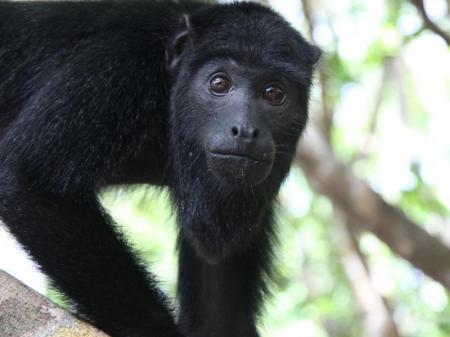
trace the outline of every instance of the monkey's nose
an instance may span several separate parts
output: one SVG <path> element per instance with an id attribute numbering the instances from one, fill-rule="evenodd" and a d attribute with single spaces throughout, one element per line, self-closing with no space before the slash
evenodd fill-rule
<path id="1" fill-rule="evenodd" d="M 234 126 L 231 128 L 231 132 L 234 138 L 239 138 L 255 139 L 258 137 L 259 133 L 259 129 L 251 126 Z"/>

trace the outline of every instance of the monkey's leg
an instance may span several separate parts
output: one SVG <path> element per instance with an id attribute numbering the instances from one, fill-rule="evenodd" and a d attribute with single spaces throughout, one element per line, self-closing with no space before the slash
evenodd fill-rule
<path id="1" fill-rule="evenodd" d="M 76 302 L 78 311 L 92 323 L 112 336 L 119 337 L 165 337 L 180 336 L 163 297 L 150 276 L 146 276 L 143 268 L 127 248 L 123 238 L 113 230 L 110 219 L 105 215 L 94 194 L 83 194 L 68 196 L 49 193 L 24 185 L 15 174 L 0 169 L 0 217 L 22 245 L 39 264 L 44 272 L 51 278 L 56 286 Z"/>

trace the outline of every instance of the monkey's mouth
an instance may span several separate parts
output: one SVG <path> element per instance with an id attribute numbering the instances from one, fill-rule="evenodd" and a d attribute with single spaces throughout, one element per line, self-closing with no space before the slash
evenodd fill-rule
<path id="1" fill-rule="evenodd" d="M 207 155 L 207 161 L 209 169 L 214 173 L 216 177 L 229 184 L 240 185 L 257 185 L 266 179 L 270 172 L 273 164 L 273 159 L 269 156 L 259 156 L 257 157 L 251 154 L 234 152 L 209 151 Z"/>
<path id="2" fill-rule="evenodd" d="M 214 151 L 210 151 L 210 155 L 214 157 L 233 160 L 237 160 L 242 159 L 255 162 L 270 163 L 272 162 L 272 160 L 268 158 L 258 158 L 253 156 L 249 154 L 241 153 L 230 152 L 226 153 L 227 152 Z"/>

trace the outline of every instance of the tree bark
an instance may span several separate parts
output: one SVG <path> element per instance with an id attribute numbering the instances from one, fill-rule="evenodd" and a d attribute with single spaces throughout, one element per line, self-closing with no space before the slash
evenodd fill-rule
<path id="1" fill-rule="evenodd" d="M 101 332 L 84 322 L 80 321 L 41 295 L 34 291 L 3 271 L 0 271 L 0 336 L 5 337 L 109 337 Z"/>

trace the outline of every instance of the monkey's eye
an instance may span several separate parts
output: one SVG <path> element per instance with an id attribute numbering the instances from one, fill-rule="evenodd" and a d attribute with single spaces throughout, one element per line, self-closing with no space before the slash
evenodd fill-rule
<path id="1" fill-rule="evenodd" d="M 218 74 L 213 77 L 210 81 L 209 86 L 209 90 L 214 94 L 222 95 L 229 91 L 231 86 L 231 82 L 226 76 L 222 74 Z"/>
<path id="2" fill-rule="evenodd" d="M 268 84 L 265 88 L 262 95 L 265 100 L 274 105 L 280 105 L 285 102 L 286 96 L 283 90 L 279 87 L 273 84 Z"/>

